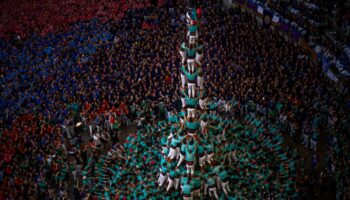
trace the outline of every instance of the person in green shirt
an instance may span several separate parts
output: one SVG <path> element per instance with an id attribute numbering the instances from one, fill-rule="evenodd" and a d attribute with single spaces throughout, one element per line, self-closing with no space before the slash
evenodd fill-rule
<path id="1" fill-rule="evenodd" d="M 201 129 L 204 130 L 208 123 L 209 117 L 208 111 L 206 111 L 200 116 L 201 122 Z"/>
<path id="2" fill-rule="evenodd" d="M 187 68 L 189 73 L 192 74 L 194 73 L 196 69 L 195 60 L 193 59 L 187 59 Z"/>
<path id="3" fill-rule="evenodd" d="M 180 48 L 184 50 L 185 50 L 186 54 L 186 58 L 188 59 L 189 58 L 195 58 L 195 55 L 198 48 L 201 48 L 199 47 L 192 47 L 195 45 L 191 45 L 189 48 L 189 45 L 184 42 L 182 43 Z"/>
<path id="4" fill-rule="evenodd" d="M 176 156 L 177 158 L 177 151 L 176 149 L 179 143 L 181 142 L 182 138 L 182 137 L 177 135 L 173 135 L 171 139 L 170 146 L 170 150 L 168 156 L 168 160 L 173 160 Z"/>
<path id="5" fill-rule="evenodd" d="M 196 97 L 196 89 L 197 79 L 198 71 L 193 72 L 191 73 L 187 71 L 186 70 L 183 65 L 181 68 L 182 73 L 186 76 L 186 77 L 188 81 L 188 85 L 187 83 L 188 89 L 188 95 L 191 99 L 192 98 Z"/>
<path id="6" fill-rule="evenodd" d="M 230 192 L 229 184 L 229 180 L 227 171 L 222 168 L 221 168 L 219 173 L 218 175 L 220 180 L 221 186 L 222 189 L 225 194 L 228 195 L 228 192 Z"/>
<path id="7" fill-rule="evenodd" d="M 187 143 L 183 142 L 182 141 L 179 153 L 179 158 L 177 166 L 178 167 L 181 165 L 185 157 L 186 151 L 186 144 Z"/>
<path id="8" fill-rule="evenodd" d="M 200 199 L 201 195 L 201 187 L 202 183 L 200 177 L 198 176 L 193 176 L 191 179 L 190 183 L 192 187 L 192 195 L 195 196 L 199 197 Z"/>
<path id="9" fill-rule="evenodd" d="M 168 170 L 167 167 L 167 163 L 165 163 L 167 162 L 163 163 L 160 169 L 160 172 L 158 182 L 159 187 L 163 187 L 162 186 L 167 178 L 167 174 Z"/>
<path id="10" fill-rule="evenodd" d="M 190 183 L 190 182 L 189 178 L 185 184 L 184 184 L 182 189 L 183 197 L 184 200 L 192 200 L 193 198 L 192 191 L 192 187 Z"/>
<path id="11" fill-rule="evenodd" d="M 193 118 L 188 118 L 190 119 L 186 120 L 185 124 L 187 129 L 190 135 L 191 134 L 195 134 L 198 130 L 200 126 L 200 123 L 199 122 L 194 120 Z"/>
<path id="12" fill-rule="evenodd" d="M 193 174 L 194 172 L 194 166 L 195 156 L 197 148 L 197 144 L 192 139 L 191 141 L 187 143 L 186 148 L 186 157 L 185 155 L 186 162 L 187 174 Z"/>
<path id="13" fill-rule="evenodd" d="M 176 177 L 177 177 L 177 173 L 175 172 L 175 168 L 174 168 L 170 169 L 170 170 L 168 178 L 168 185 L 166 191 L 168 192 L 171 188 L 172 187 L 174 186 L 174 182 Z"/>
<path id="14" fill-rule="evenodd" d="M 218 199 L 217 188 L 216 189 L 215 178 L 214 180 L 213 175 L 211 175 L 207 180 L 207 182 L 206 183 L 209 191 L 209 195 L 211 199 L 212 195 L 214 195 L 215 199 Z M 206 191 L 205 192 L 206 194 Z"/>
<path id="15" fill-rule="evenodd" d="M 206 162 L 210 165 L 213 160 L 214 152 L 214 145 L 211 140 L 208 140 L 208 143 L 203 146 L 206 148 L 207 155 L 206 156 Z"/>
<path id="16" fill-rule="evenodd" d="M 204 166 L 206 159 L 205 149 L 204 146 L 203 146 L 199 144 L 198 143 L 198 147 L 197 145 L 198 150 L 199 164 L 201 168 Z"/>
<path id="17" fill-rule="evenodd" d="M 183 60 L 180 72 L 181 84 L 181 91 L 185 91 L 187 87 L 186 85 L 187 81 L 187 79 L 185 73 L 184 74 L 185 69 L 184 64 L 185 63 Z"/>

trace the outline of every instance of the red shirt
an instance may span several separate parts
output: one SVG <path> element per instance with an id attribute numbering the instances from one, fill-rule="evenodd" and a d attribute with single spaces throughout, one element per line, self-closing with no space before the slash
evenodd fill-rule
<path id="1" fill-rule="evenodd" d="M 196 10 L 197 14 L 197 18 L 200 19 L 202 14 L 202 12 L 201 8 L 197 8 Z"/>
<path id="2" fill-rule="evenodd" d="M 129 112 L 129 111 L 126 104 L 123 102 L 122 102 L 120 106 L 121 112 L 125 114 L 128 114 Z"/>
<path id="3" fill-rule="evenodd" d="M 165 75 L 165 82 L 166 84 L 170 84 L 171 82 L 171 77 L 167 75 L 166 77 Z"/>

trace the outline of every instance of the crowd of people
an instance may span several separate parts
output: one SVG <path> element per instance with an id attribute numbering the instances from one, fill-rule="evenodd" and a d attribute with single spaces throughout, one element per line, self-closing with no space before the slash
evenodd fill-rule
<path id="1" fill-rule="evenodd" d="M 345 2 L 337 1 L 318 1 L 320 0 L 302 1 L 292 0 L 290 1 L 256 1 L 263 3 L 284 18 L 289 21 L 301 30 L 304 39 L 309 42 L 309 45 L 316 51 L 319 62 L 323 62 L 324 67 L 326 72 L 330 68 L 337 78 L 333 81 L 342 81 L 345 88 L 348 84 L 348 78 L 350 74 L 349 67 L 350 60 L 349 47 L 349 39 L 346 28 L 348 15 L 347 9 L 348 7 Z M 326 30 L 333 29 L 334 26 L 338 26 L 339 33 L 333 34 L 329 30 L 327 34 L 329 38 L 325 39 Z"/>
<path id="2" fill-rule="evenodd" d="M 175 9 L 161 8 L 145 8 L 127 11 L 123 19 L 101 23 L 96 19 L 76 23 L 67 30 L 41 37 L 33 36 L 28 40 L 1 41 L 1 122 L 0 150 L 1 154 L 0 173 L 0 199 L 43 198 L 53 198 L 59 195 L 61 199 L 68 199 L 73 174 L 75 198 L 118 198 L 134 197 L 148 199 L 149 195 L 163 195 L 170 198 L 180 195 L 176 190 L 167 194 L 164 188 L 158 188 L 156 176 L 162 158 L 160 142 L 163 136 L 157 122 L 170 116 L 181 108 L 180 93 L 180 58 L 178 54 L 179 46 L 183 40 L 185 27 L 185 6 L 179 5 Z M 289 193 L 303 197 L 317 194 L 331 186 L 324 181 L 326 176 L 334 177 L 336 181 L 337 199 L 345 198 L 349 193 L 349 115 L 350 99 L 348 94 L 340 94 L 323 75 L 318 65 L 312 62 L 302 49 L 284 41 L 278 33 L 260 27 L 252 17 L 237 10 L 222 11 L 220 7 L 203 7 L 201 35 L 203 39 L 205 84 L 209 97 L 218 103 L 229 102 L 232 106 L 229 122 L 244 124 L 244 130 L 227 136 L 245 150 L 258 146 L 270 145 L 257 138 L 253 139 L 254 126 L 264 128 L 263 135 L 274 130 L 278 148 L 283 137 L 291 138 L 293 143 L 270 155 L 286 156 L 277 161 L 287 168 L 274 169 L 275 157 L 268 158 L 264 166 L 259 160 L 269 155 L 264 148 L 236 155 L 243 162 L 231 162 L 230 174 L 235 183 L 229 185 L 232 195 L 249 197 L 251 189 L 261 191 L 261 184 L 274 186 L 270 190 Z M 121 123 L 137 125 L 140 131 L 129 137 L 123 146 L 118 143 L 118 136 L 121 132 Z M 266 175 L 271 171 L 287 181 L 288 185 L 278 186 L 278 181 L 267 178 L 264 182 L 254 181 L 254 175 Z M 153 18 L 157 25 L 155 29 L 142 30 L 142 22 Z M 243 170 L 250 158 L 256 160 L 257 172 L 252 173 L 248 170 Z M 305 151 L 310 146 L 314 156 L 307 157 L 297 152 Z M 325 160 L 327 168 L 320 168 L 320 160 Z M 90 133 L 88 142 L 83 136 L 85 132 Z M 273 195 L 279 192 L 261 193 L 263 195 Z M 263 138 L 272 138 L 275 136 L 267 135 Z M 251 143 L 244 142 L 251 137 Z M 262 125 L 252 125 L 253 121 Z M 248 179 L 248 173 L 253 177 Z M 298 146 L 302 142 L 304 147 Z"/>
<path id="3" fill-rule="evenodd" d="M 31 36 L 33 34 L 39 35 L 43 37 L 49 34 L 55 33 L 58 31 L 67 31 L 71 25 L 80 20 L 90 20 L 97 17 L 103 22 L 105 22 L 111 19 L 118 20 L 124 17 L 127 10 L 131 8 L 136 9 L 150 6 L 150 1 L 141 0 L 135 1 L 126 0 L 116 1 L 105 0 L 99 1 L 73 0 L 66 2 L 46 1 L 24 2 L 14 0 L 16 1 L 1 1 L 1 7 L 2 13 L 0 25 L 0 37 L 7 39 L 21 38 L 24 39 Z"/>

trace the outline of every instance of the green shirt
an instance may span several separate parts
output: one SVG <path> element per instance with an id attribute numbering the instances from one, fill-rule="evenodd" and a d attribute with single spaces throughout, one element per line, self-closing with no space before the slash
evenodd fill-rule
<path id="1" fill-rule="evenodd" d="M 192 187 L 197 189 L 201 187 L 201 180 L 198 178 L 193 178 L 192 177 L 191 182 Z"/>
<path id="2" fill-rule="evenodd" d="M 227 172 L 224 170 L 223 172 L 222 170 L 219 174 L 220 179 L 223 180 L 227 178 L 228 176 Z"/>
<path id="3" fill-rule="evenodd" d="M 191 195 L 192 188 L 190 184 L 185 184 L 183 187 L 183 194 L 187 195 Z"/>
<path id="4" fill-rule="evenodd" d="M 197 25 L 193 25 L 189 27 L 190 34 L 191 33 L 195 33 L 197 30 Z"/>
<path id="5" fill-rule="evenodd" d="M 186 127 L 191 130 L 195 130 L 199 129 L 200 125 L 200 123 L 198 122 L 188 122 L 187 120 L 186 125 Z"/>
<path id="6" fill-rule="evenodd" d="M 194 98 L 185 97 L 185 100 L 186 104 L 192 107 L 196 107 L 198 104 L 198 99 Z"/>
<path id="7" fill-rule="evenodd" d="M 194 157 L 196 152 L 196 147 L 193 148 L 191 152 L 187 146 L 186 150 L 186 154 L 185 158 L 187 162 L 193 162 L 194 161 Z"/>
<path id="8" fill-rule="evenodd" d="M 197 71 L 194 73 L 190 73 L 185 70 L 184 66 L 182 66 L 182 71 L 186 76 L 188 79 L 188 80 L 193 81 L 195 81 L 197 78 L 198 72 Z"/>
<path id="9" fill-rule="evenodd" d="M 211 186 L 215 185 L 215 181 L 211 176 L 208 180 L 207 178 L 207 182 L 208 186 Z"/>

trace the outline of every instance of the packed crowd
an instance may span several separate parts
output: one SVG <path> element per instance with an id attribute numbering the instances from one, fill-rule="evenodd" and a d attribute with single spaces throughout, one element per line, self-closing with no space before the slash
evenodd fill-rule
<path id="1" fill-rule="evenodd" d="M 271 8 L 275 10 L 281 15 L 285 17 L 289 20 L 297 23 L 301 26 L 307 29 L 308 31 L 313 32 L 318 31 L 321 26 L 323 26 L 322 22 L 325 22 L 324 18 L 328 12 L 323 11 L 324 8 L 331 9 L 333 8 L 331 6 L 335 4 L 335 1 L 330 1 L 324 2 L 317 0 L 302 1 L 294 0 L 289 1 L 265 1 Z M 316 33 L 319 34 L 319 32 Z"/>
<path id="2" fill-rule="evenodd" d="M 2 13 L 0 23 L 0 38 L 12 39 L 16 38 L 23 39 L 31 36 L 33 33 L 41 36 L 45 36 L 48 34 L 56 33 L 58 31 L 67 31 L 70 25 L 78 21 L 85 20 L 87 21 L 97 17 L 103 22 L 110 20 L 118 20 L 124 17 L 127 10 L 131 8 L 138 9 L 150 6 L 150 1 L 133 1 L 129 0 L 113 1 L 107 0 L 97 1 L 75 0 L 56 2 L 58 1 L 40 1 L 28 2 L 30 1 L 23 2 L 17 0 L 13 1 L 2 1 L 0 5 Z"/>
<path id="3" fill-rule="evenodd" d="M 162 156 L 159 142 L 162 137 L 155 122 L 168 116 L 181 106 L 179 91 L 179 64 L 178 47 L 182 40 L 185 21 L 184 8 L 174 9 L 152 9 L 146 8 L 126 12 L 126 17 L 117 22 L 100 23 L 96 20 L 77 23 L 68 30 L 44 37 L 34 36 L 27 40 L 16 43 L 1 41 L 1 111 L 1 153 L 0 180 L 1 186 L 0 199 L 19 199 L 23 197 L 55 197 L 68 198 L 70 174 L 74 177 L 76 198 L 99 196 L 108 199 L 115 195 L 145 197 L 150 194 L 165 195 L 164 189 L 158 189 L 155 178 Z M 263 127 L 274 129 L 280 141 L 280 133 L 288 133 L 296 144 L 302 141 L 315 152 L 311 159 L 312 169 L 308 170 L 302 155 L 297 156 L 298 145 L 290 145 L 286 151 L 291 165 L 287 171 L 296 164 L 297 173 L 293 175 L 280 171 L 281 177 L 296 183 L 289 192 L 301 196 L 318 193 L 325 184 L 323 180 L 325 174 L 333 175 L 337 182 L 337 197 L 344 198 L 349 194 L 349 135 L 349 114 L 350 100 L 348 94 L 338 94 L 310 59 L 304 55 L 303 50 L 286 43 L 277 33 L 260 28 L 251 17 L 236 10 L 223 11 L 219 8 L 205 6 L 201 31 L 203 39 L 205 66 L 205 86 L 210 97 L 216 96 L 218 103 L 229 101 L 233 106 L 235 123 L 239 122 L 253 130 L 251 122 L 254 118 L 262 121 Z M 121 123 L 136 123 L 140 131 L 122 146 L 117 143 Z M 236 184 L 230 185 L 232 193 L 247 196 L 249 190 L 260 183 L 252 184 L 246 179 L 238 179 Z M 158 29 L 141 30 L 142 22 L 149 16 L 158 20 Z M 327 138 L 327 151 L 325 155 L 319 153 L 317 141 Z M 327 169 L 321 173 L 316 159 L 326 159 Z M 92 140 L 83 143 L 82 133 L 86 126 Z M 271 190 L 288 188 L 276 186 L 274 181 L 267 179 L 267 183 L 274 186 Z M 253 152 L 250 158 L 265 155 Z M 236 162 L 231 170 L 242 168 Z M 243 140 L 237 139 L 239 145 L 247 136 L 242 135 Z M 231 137 L 239 138 L 242 136 L 233 133 Z M 248 144 L 244 143 L 241 147 L 246 149 Z M 242 159 L 248 158 L 246 154 L 242 154 Z M 83 122 L 83 131 L 78 125 Z M 114 147 L 109 150 L 110 142 Z M 247 176 L 247 170 L 241 174 Z M 168 195 L 180 195 L 175 192 Z M 257 166 L 262 167 L 257 161 Z"/>
<path id="4" fill-rule="evenodd" d="M 347 32 L 348 12 L 347 12 L 349 5 L 341 1 L 320 1 L 316 0 L 304 1 L 298 1 L 294 0 L 288 1 L 280 1 L 250 0 L 246 1 L 240 0 L 236 0 L 239 4 L 247 2 L 247 8 L 257 11 L 257 6 L 259 6 L 258 12 L 266 16 L 272 15 L 273 16 L 272 20 L 280 21 L 280 29 L 286 32 L 290 32 L 292 39 L 298 41 L 302 38 L 303 42 L 305 42 L 316 52 L 318 61 L 322 63 L 323 68 L 328 77 L 339 85 L 340 90 L 348 90 L 348 78 L 350 75 L 349 62 L 350 64 L 349 38 Z"/>

